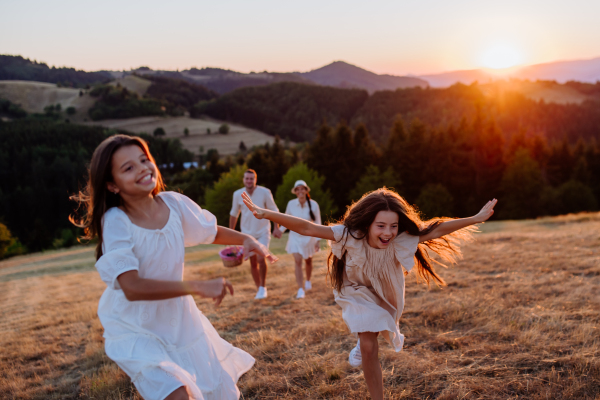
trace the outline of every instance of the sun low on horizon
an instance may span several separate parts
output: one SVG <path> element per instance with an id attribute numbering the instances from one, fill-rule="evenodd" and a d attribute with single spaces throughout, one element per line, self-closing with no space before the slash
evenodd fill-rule
<path id="1" fill-rule="evenodd" d="M 512 68 L 523 64 L 525 60 L 523 52 L 518 46 L 508 42 L 498 42 L 487 45 L 480 53 L 478 57 L 478 62 L 480 66 L 488 69 L 500 71 Z"/>

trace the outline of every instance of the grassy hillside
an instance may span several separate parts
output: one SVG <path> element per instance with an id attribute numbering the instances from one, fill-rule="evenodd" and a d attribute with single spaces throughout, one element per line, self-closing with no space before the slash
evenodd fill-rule
<path id="1" fill-rule="evenodd" d="M 209 118 L 192 118 L 184 116 L 176 117 L 151 117 L 145 117 L 87 122 L 86 125 L 99 125 L 110 128 L 120 129 L 136 133 L 152 133 L 156 129 L 160 127 L 165 130 L 167 138 L 176 138 L 180 140 L 183 147 L 195 154 L 199 154 L 199 147 L 203 146 L 205 152 L 213 148 L 218 150 L 219 154 L 224 155 L 236 154 L 239 150 L 239 145 L 242 140 L 247 148 L 257 145 L 274 142 L 274 137 L 258 130 L 247 128 L 241 125 L 228 123 L 230 130 L 227 135 L 218 134 L 218 129 L 225 122 Z M 189 131 L 189 137 L 183 133 L 186 127 Z M 209 128 L 212 134 L 206 133 Z"/>
<path id="2" fill-rule="evenodd" d="M 404 351 L 396 353 L 383 341 L 379 342 L 387 399 L 596 399 L 600 394 L 600 344 L 598 337 L 600 306 L 600 213 L 515 222 L 493 222 L 485 224 L 475 243 L 464 247 L 465 258 L 456 266 L 440 272 L 449 285 L 442 289 L 418 285 L 411 275 L 407 281 L 406 307 L 399 325 L 406 338 Z M 93 266 L 92 247 L 79 247 L 68 250 L 29 255 L 0 262 L 0 364 L 0 398 L 39 399 L 70 398 L 140 399 L 129 379 L 104 353 L 101 327 L 95 312 L 104 286 Z M 202 246 L 186 249 L 186 279 L 204 279 L 224 275 L 235 285 L 235 296 L 226 298 L 218 311 L 206 299 L 197 299 L 197 304 L 224 338 L 254 355 L 258 362 L 238 383 L 245 399 L 368 399 L 361 370 L 351 368 L 347 362 L 348 352 L 354 345 L 325 281 L 325 251 L 316 256 L 312 291 L 301 301 L 296 300 L 292 256 L 285 255 L 269 269 L 269 297 L 262 302 L 252 301 L 255 291 L 247 263 L 236 269 L 224 269 L 217 257 L 218 246 Z M 274 252 L 282 255 L 285 241 L 273 239 Z"/>
<path id="3" fill-rule="evenodd" d="M 0 97 L 20 105 L 26 111 L 30 113 L 43 113 L 46 106 L 60 104 L 63 111 L 70 107 L 74 107 L 76 111 L 75 115 L 70 115 L 69 119 L 74 122 L 79 122 L 89 118 L 88 111 L 94 104 L 96 99 L 88 95 L 86 90 L 72 88 L 60 87 L 53 83 L 49 83 L 26 81 L 13 81 L 0 81 Z"/>

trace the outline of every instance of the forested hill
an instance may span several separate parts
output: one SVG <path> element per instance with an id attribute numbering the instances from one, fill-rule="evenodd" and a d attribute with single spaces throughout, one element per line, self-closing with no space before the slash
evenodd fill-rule
<path id="1" fill-rule="evenodd" d="M 48 67 L 47 64 L 29 60 L 20 56 L 0 55 L 0 80 L 16 80 L 33 81 L 60 84 L 64 86 L 84 87 L 90 85 L 107 82 L 112 79 L 110 74 L 102 72 L 89 72 L 63 67 L 58 68 L 54 67 Z"/>
<path id="2" fill-rule="evenodd" d="M 311 141 L 320 125 L 324 122 L 334 125 L 343 120 L 350 121 L 360 107 L 368 100 L 368 91 L 356 89 L 342 89 L 330 87 L 309 85 L 287 82 L 283 82 L 267 86 L 242 88 L 222 96 L 215 100 L 199 103 L 191 112 L 191 116 L 209 115 L 215 118 L 240 123 L 267 133 L 300 142 Z"/>
<path id="3" fill-rule="evenodd" d="M 363 90 L 313 86 L 291 83 L 239 89 L 210 102 L 201 102 L 194 109 L 194 115 L 205 114 L 215 118 L 224 119 L 295 141 L 311 141 L 315 136 L 317 128 L 323 120 L 334 125 L 344 120 L 352 125 L 363 122 L 376 143 L 384 143 L 398 114 L 407 124 L 416 118 L 434 127 L 457 125 L 463 120 L 472 121 L 478 113 L 486 119 L 495 121 L 505 135 L 510 136 L 520 130 L 534 134 L 541 134 L 550 140 L 567 138 L 574 143 L 580 138 L 587 140 L 593 138 L 600 140 L 600 84 L 596 85 L 572 82 L 564 84 L 586 95 L 589 99 L 578 104 L 559 104 L 533 100 L 518 92 L 502 90 L 505 83 L 500 82 L 483 86 L 475 84 L 469 86 L 458 84 L 445 89 L 419 88 L 410 88 L 376 92 L 370 96 Z"/>

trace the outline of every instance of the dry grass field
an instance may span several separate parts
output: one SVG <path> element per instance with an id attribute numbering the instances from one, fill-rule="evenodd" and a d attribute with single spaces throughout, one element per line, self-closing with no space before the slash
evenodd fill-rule
<path id="1" fill-rule="evenodd" d="M 93 105 L 97 99 L 92 97 L 87 94 L 79 97 L 80 89 L 59 87 L 55 84 L 39 82 L 23 81 L 0 81 L 0 98 L 5 98 L 16 104 L 20 104 L 25 111 L 32 113 L 43 113 L 46 106 L 50 105 L 61 104 L 62 109 L 72 106 L 77 110 L 75 115 L 67 117 L 73 122 L 81 122 L 88 118 L 88 111 Z"/>
<path id="2" fill-rule="evenodd" d="M 156 128 L 161 127 L 165 130 L 167 138 L 178 138 L 182 143 L 183 147 L 195 154 L 199 154 L 199 148 L 203 145 L 205 153 L 208 149 L 214 148 L 218 150 L 221 155 L 230 155 L 238 152 L 240 143 L 242 140 L 248 149 L 256 145 L 261 145 L 274 142 L 274 137 L 260 131 L 227 122 L 230 127 L 229 134 L 223 135 L 218 133 L 219 126 L 225 122 L 208 118 L 198 119 L 185 116 L 177 117 L 155 117 L 151 116 L 125 119 L 105 120 L 85 123 L 89 125 L 99 125 L 110 128 L 121 129 L 134 133 L 145 133 L 152 134 Z M 186 127 L 189 131 L 189 136 L 183 135 Z M 207 134 L 207 129 L 211 130 L 211 134 Z"/>
<path id="3" fill-rule="evenodd" d="M 442 289 L 417 284 L 412 276 L 407 280 L 406 307 L 400 326 L 406 338 L 404 351 L 396 353 L 382 340 L 380 345 L 387 399 L 600 399 L 600 213 L 515 222 L 492 222 L 484 225 L 477 241 L 464 247 L 465 258 L 456 266 L 441 272 L 449 285 Z M 95 314 L 98 301 L 105 286 L 95 271 L 91 247 L 78 248 L 19 257 L 0 262 L 0 399 L 140 399 L 129 380 L 103 353 L 102 329 Z M 316 256 L 314 288 L 304 300 L 296 300 L 292 257 L 285 255 L 271 267 L 268 279 L 269 298 L 256 302 L 247 264 L 236 269 L 224 269 L 216 256 L 217 246 L 200 246 L 186 250 L 186 279 L 203 279 L 224 275 L 234 283 L 235 296 L 227 298 L 217 311 L 207 299 L 197 299 L 197 303 L 225 339 L 253 354 L 258 363 L 238 382 L 244 399 L 368 399 L 361 370 L 350 368 L 346 356 L 355 343 L 348 333 L 325 280 L 325 251 Z M 274 252 L 281 254 L 286 241 L 273 239 Z"/>

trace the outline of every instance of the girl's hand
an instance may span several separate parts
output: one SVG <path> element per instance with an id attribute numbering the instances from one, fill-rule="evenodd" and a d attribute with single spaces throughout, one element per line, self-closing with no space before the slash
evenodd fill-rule
<path id="1" fill-rule="evenodd" d="M 245 192 L 243 192 L 242 195 L 243 201 L 248 208 L 253 214 L 257 219 L 261 219 L 265 218 L 265 210 L 260 208 L 253 204 L 253 203 L 249 195 Z"/>
<path id="2" fill-rule="evenodd" d="M 494 200 L 489 201 L 481 210 L 478 214 L 473 217 L 475 219 L 476 223 L 480 223 L 485 221 L 489 219 L 494 213 L 494 207 L 497 203 L 497 199 L 492 199 Z"/>
<path id="3" fill-rule="evenodd" d="M 196 294 L 202 297 L 211 298 L 215 301 L 215 306 L 218 307 L 225 296 L 228 290 L 232 296 L 234 293 L 233 287 L 230 282 L 222 277 L 206 281 L 196 281 L 192 282 L 192 291 Z"/>
<path id="4" fill-rule="evenodd" d="M 244 260 L 246 260 L 253 255 L 257 254 L 267 259 L 272 263 L 278 261 L 278 258 L 269 252 L 269 250 L 263 245 L 259 243 L 256 239 L 250 237 L 245 239 L 243 244 L 244 248 Z"/>

